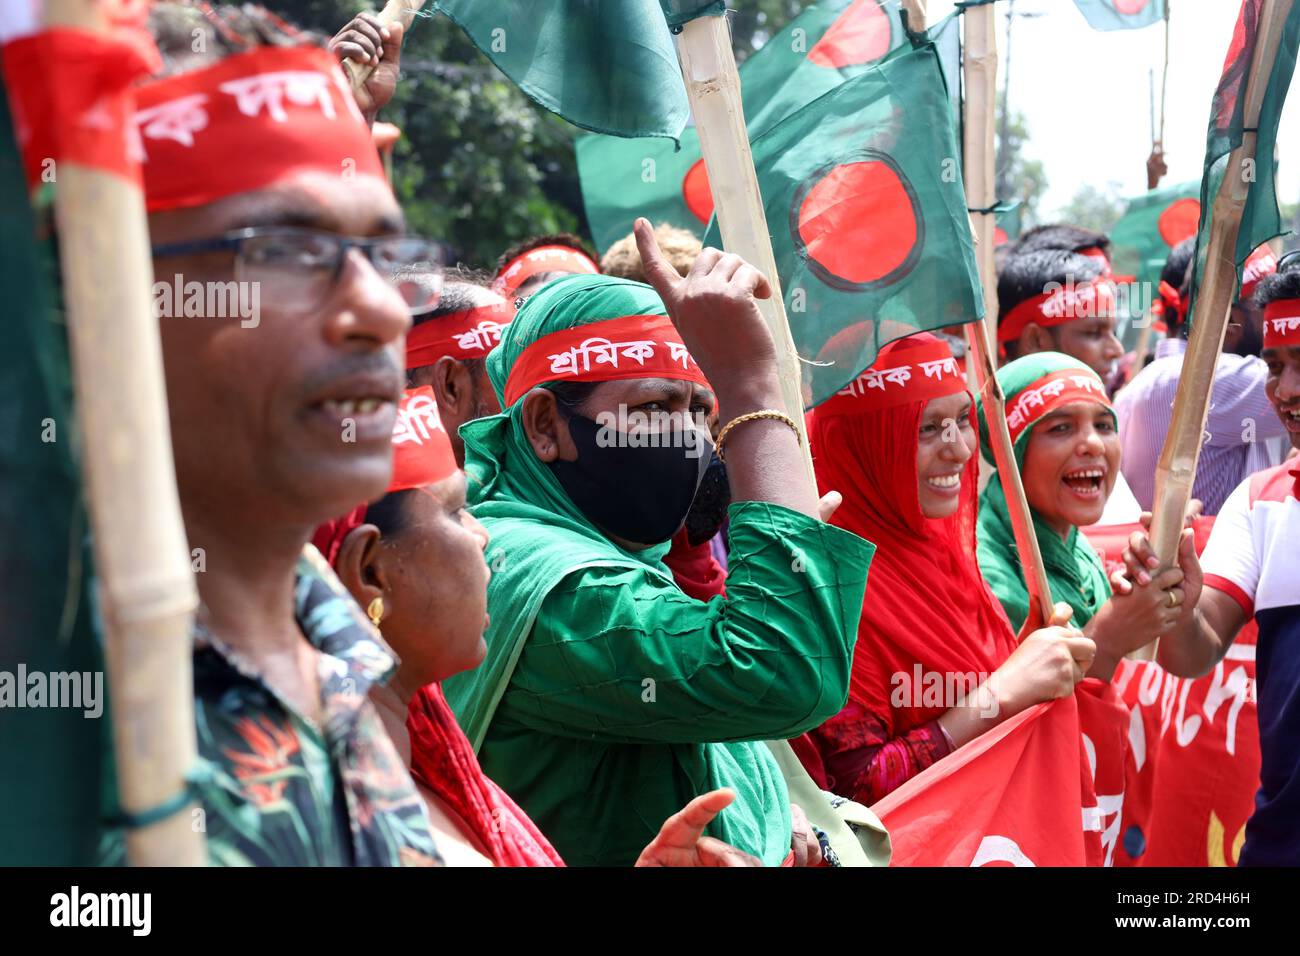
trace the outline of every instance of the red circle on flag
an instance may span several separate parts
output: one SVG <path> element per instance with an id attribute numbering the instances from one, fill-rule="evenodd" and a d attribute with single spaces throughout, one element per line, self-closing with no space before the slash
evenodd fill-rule
<path id="1" fill-rule="evenodd" d="M 852 161 L 832 164 L 816 172 L 805 181 L 792 205 L 792 232 L 811 269 L 823 281 L 837 288 L 850 289 L 895 281 L 911 270 L 919 254 L 923 229 L 917 194 L 894 161 L 884 154 L 870 149 L 861 151 Z"/>
<path id="2" fill-rule="evenodd" d="M 1000 246 L 1008 242 L 1009 242 L 1009 236 L 1003 228 L 999 226 L 995 226 L 994 233 L 994 246 Z"/>
<path id="3" fill-rule="evenodd" d="M 701 223 L 707 224 L 712 217 L 714 205 L 704 160 L 700 159 L 695 162 L 686 173 L 682 185 L 683 200 L 690 211 Z"/>
<path id="4" fill-rule="evenodd" d="M 837 68 L 870 64 L 884 56 L 891 49 L 893 36 L 893 21 L 879 0 L 854 0 L 847 10 L 836 19 L 809 52 L 807 58 L 819 66 Z"/>
<path id="5" fill-rule="evenodd" d="M 1149 4 L 1149 0 L 1114 0 L 1115 10 L 1122 15 L 1133 15 L 1138 13 L 1145 9 Z"/>
<path id="6" fill-rule="evenodd" d="M 1199 200 L 1188 197 L 1177 200 L 1169 205 L 1159 216 L 1157 226 L 1162 239 L 1171 249 L 1198 231 L 1201 208 Z"/>

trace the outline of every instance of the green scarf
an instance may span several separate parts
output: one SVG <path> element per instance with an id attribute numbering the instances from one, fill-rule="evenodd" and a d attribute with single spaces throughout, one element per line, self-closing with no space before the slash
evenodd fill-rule
<path id="1" fill-rule="evenodd" d="M 671 583 L 673 578 L 662 560 L 671 545 L 667 543 L 640 551 L 623 550 L 597 530 L 567 496 L 549 468 L 537 458 L 523 430 L 521 399 L 497 415 L 469 422 L 460 429 L 465 448 L 471 510 L 492 534 L 487 558 L 492 574 L 487 591 L 492 620 L 485 635 L 488 653 L 482 665 L 443 681 L 443 690 L 476 751 L 480 746 L 545 597 L 565 576 L 578 569 L 597 567 L 649 569 Z M 577 275 L 552 281 L 527 301 L 485 361 L 489 378 L 501 403 L 510 369 L 526 347 L 547 334 L 604 320 L 632 315 L 667 315 L 661 300 L 649 285 L 598 275 Z"/>
<path id="2" fill-rule="evenodd" d="M 1100 559 L 1075 527 L 1064 540 L 1031 508 L 1035 533 L 1051 588 L 1053 602 L 1067 602 L 1074 611 L 1074 624 L 1082 628 L 1112 594 Z M 996 471 L 981 495 L 977 532 L 977 553 L 982 574 L 1018 631 L 1028 616 L 1029 597 L 1014 539 L 1005 491 Z M 1070 370 L 1095 377 L 1095 373 L 1071 357 L 1053 351 L 1025 356 L 1006 365 L 996 373 L 1009 407 L 1020 393 L 1052 372 Z M 994 461 L 983 402 L 977 401 L 982 454 L 990 462 Z M 1018 438 L 1013 448 L 1018 467 L 1023 472 L 1025 450 L 1034 426 L 1029 426 Z"/>

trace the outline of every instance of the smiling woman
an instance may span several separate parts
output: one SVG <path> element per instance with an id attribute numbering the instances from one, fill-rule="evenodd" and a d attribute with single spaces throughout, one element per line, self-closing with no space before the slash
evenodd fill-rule
<path id="1" fill-rule="evenodd" d="M 1057 352 L 1041 352 L 1015 360 L 997 372 L 1006 397 L 1007 421 L 1054 600 L 1070 604 L 1074 624 L 1097 643 L 1097 658 L 1088 674 L 1107 679 L 1120 657 L 1163 633 L 1177 619 L 1182 571 L 1170 570 L 1155 577 L 1155 587 L 1129 591 L 1126 580 L 1115 595 L 1096 554 L 1078 529 L 1098 522 L 1119 472 L 1120 448 L 1114 413 L 1098 374 L 1078 359 Z M 981 570 L 1016 628 L 1028 618 L 1029 599 L 1012 531 L 1004 486 L 995 473 L 981 496 L 978 552 Z M 979 410 L 980 436 L 987 441 L 988 431 L 982 404 Z"/>

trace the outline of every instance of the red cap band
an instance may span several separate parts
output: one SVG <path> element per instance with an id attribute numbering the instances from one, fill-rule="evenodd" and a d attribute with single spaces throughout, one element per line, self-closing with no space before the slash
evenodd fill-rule
<path id="1" fill-rule="evenodd" d="M 1267 245 L 1262 245 L 1251 253 L 1243 265 L 1243 271 L 1239 301 L 1246 301 L 1251 298 L 1260 281 L 1267 276 L 1276 273 L 1279 261 Z"/>
<path id="2" fill-rule="evenodd" d="M 666 378 L 692 381 L 709 388 L 704 375 L 688 352 L 668 316 L 636 315 L 599 321 L 546 335 L 525 348 L 511 369 L 505 387 L 505 404 L 508 408 L 533 387 L 553 381 L 591 382 L 648 378 Z"/>
<path id="3" fill-rule="evenodd" d="M 530 277 L 539 273 L 558 272 L 577 274 L 599 274 L 599 269 L 595 262 L 583 252 L 568 246 L 558 245 L 547 245 L 538 247 L 523 253 L 510 261 L 497 275 L 492 284 L 492 291 L 512 300 L 515 293 Z"/>
<path id="4" fill-rule="evenodd" d="M 1056 326 L 1076 319 L 1115 315 L 1116 303 L 1115 287 L 1109 279 L 1100 276 L 1082 284 L 1068 283 L 1064 285 L 1051 283 L 1048 291 L 1020 303 L 1010 310 L 998 327 L 998 341 L 1003 343 L 1017 340 L 1026 327 L 1032 323 L 1044 327 Z"/>
<path id="5" fill-rule="evenodd" d="M 449 437 L 442 425 L 435 397 L 430 387 L 424 386 L 406 392 L 400 406 L 392 439 L 394 456 L 392 480 L 388 489 L 388 493 L 435 484 L 450 476 L 458 469 Z"/>
<path id="6" fill-rule="evenodd" d="M 1047 414 L 1070 403 L 1084 401 L 1112 408 L 1102 380 L 1093 371 L 1080 367 L 1052 372 L 1028 386 L 1007 403 L 1006 411 L 1009 434 L 1013 443 L 1030 427 Z"/>
<path id="7" fill-rule="evenodd" d="M 966 383 L 947 343 L 931 335 L 905 337 L 884 347 L 871 367 L 830 398 L 816 407 L 813 414 L 821 417 L 834 415 L 865 414 L 900 404 L 923 401 L 966 391 Z"/>
<path id="8" fill-rule="evenodd" d="M 1300 347 L 1300 299 L 1286 299 L 1272 302 L 1265 307 L 1263 324 L 1264 348 Z"/>
<path id="9" fill-rule="evenodd" d="M 148 84 L 138 88 L 135 118 L 143 151 L 146 205 L 149 212 L 207 204 L 230 195 L 265 188 L 288 175 L 311 169 L 342 179 L 365 175 L 387 184 L 376 146 L 337 62 L 324 49 L 305 47 L 266 47 L 226 58 L 211 67 Z"/>
<path id="10" fill-rule="evenodd" d="M 411 329 L 406 338 L 406 369 L 413 369 L 431 365 L 446 354 L 457 359 L 481 358 L 499 343 L 502 332 L 513 319 L 515 312 L 513 305 L 503 301 L 452 313 L 422 322 Z"/>
<path id="11" fill-rule="evenodd" d="M 1076 254 L 1083 256 L 1092 260 L 1098 264 L 1102 271 L 1100 277 L 1104 279 L 1113 279 L 1112 267 L 1110 259 L 1104 250 L 1099 247 L 1090 247 L 1079 250 Z"/>

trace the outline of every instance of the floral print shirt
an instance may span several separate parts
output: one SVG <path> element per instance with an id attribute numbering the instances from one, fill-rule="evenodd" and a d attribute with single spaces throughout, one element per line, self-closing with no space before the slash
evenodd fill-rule
<path id="1" fill-rule="evenodd" d="M 200 628 L 195 635 L 193 662 L 198 753 L 203 765 L 194 825 L 204 830 L 211 865 L 380 866 L 441 864 L 419 794 L 367 695 L 371 686 L 388 678 L 396 667 L 395 657 L 314 548 L 307 546 L 298 562 L 295 585 L 296 620 L 306 638 L 318 649 L 322 723 L 318 725 L 282 699 L 240 655 Z M 106 835 L 103 857 L 107 863 L 125 862 L 121 830 Z"/>

